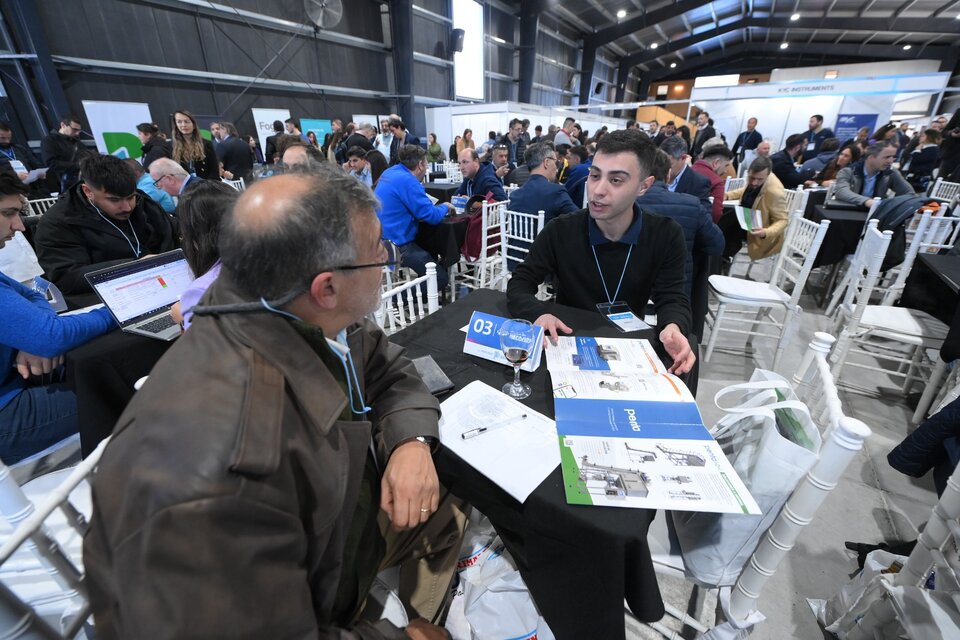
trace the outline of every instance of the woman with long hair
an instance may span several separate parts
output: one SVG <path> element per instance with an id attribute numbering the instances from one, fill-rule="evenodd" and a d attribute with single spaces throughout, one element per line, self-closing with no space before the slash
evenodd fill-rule
<path id="1" fill-rule="evenodd" d="M 386 159 L 381 152 L 375 149 L 367 152 L 364 159 L 369 163 L 372 182 L 372 188 L 376 186 L 379 178 L 384 171 L 389 167 Z"/>
<path id="2" fill-rule="evenodd" d="M 212 142 L 202 137 L 196 120 L 190 112 L 185 110 L 178 110 L 174 115 L 174 121 L 172 159 L 177 162 L 189 173 L 205 179 L 220 180 L 219 163 Z"/>
<path id="3" fill-rule="evenodd" d="M 815 179 L 823 186 L 830 186 L 836 181 L 836 177 L 839 170 L 858 161 L 861 155 L 860 147 L 856 144 L 848 144 L 841 149 L 836 158 L 830 161 Z"/>
<path id="4" fill-rule="evenodd" d="M 457 144 L 457 158 L 459 158 L 459 154 L 466 148 L 475 149 L 475 143 L 472 136 L 473 132 L 468 128 L 463 131 L 463 136 Z M 450 161 L 455 161 L 452 157 Z"/>
<path id="5" fill-rule="evenodd" d="M 691 146 L 691 131 L 689 127 L 685 125 L 683 125 L 677 128 L 677 134 L 687 143 L 688 152 L 690 152 Z"/>
<path id="6" fill-rule="evenodd" d="M 873 133 L 870 137 L 869 144 L 873 144 L 877 142 L 886 141 L 891 141 L 896 135 L 897 127 L 891 122 L 882 126 L 875 131 Z"/>
<path id="7" fill-rule="evenodd" d="M 449 149 L 449 157 L 451 162 L 458 162 L 458 154 L 457 149 L 458 145 L 462 139 L 462 136 L 456 135 L 454 140 Z"/>
<path id="8" fill-rule="evenodd" d="M 428 135 L 427 158 L 428 162 L 434 163 L 439 162 L 443 162 L 445 158 L 442 148 L 437 141 L 436 134 L 434 133 L 429 133 Z"/>
<path id="9" fill-rule="evenodd" d="M 336 151 L 344 139 L 344 133 L 343 128 L 334 132 L 333 133 L 329 142 L 326 153 L 327 158 L 329 162 L 337 163 Z"/>
<path id="10" fill-rule="evenodd" d="M 307 132 L 307 138 L 314 147 L 318 149 L 320 148 L 318 142 L 317 137 L 315 132 L 311 130 Z"/>
<path id="11" fill-rule="evenodd" d="M 158 125 L 154 123 L 142 123 L 137 125 L 137 133 L 142 145 L 141 149 L 142 153 L 140 161 L 145 171 L 149 171 L 149 167 L 150 163 L 159 158 L 164 157 L 168 158 L 172 157 L 172 145 L 160 137 L 160 131 Z"/>
<path id="12" fill-rule="evenodd" d="M 189 328 L 193 308 L 220 273 L 219 234 L 223 218 L 239 197 L 239 192 L 222 181 L 197 181 L 189 186 L 180 197 L 177 210 L 182 238 L 182 248 L 188 265 L 196 278 L 182 294 L 174 315 L 181 314 L 184 328 Z"/>

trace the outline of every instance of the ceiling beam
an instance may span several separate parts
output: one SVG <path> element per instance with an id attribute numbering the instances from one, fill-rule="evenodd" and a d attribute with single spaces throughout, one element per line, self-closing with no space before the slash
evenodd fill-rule
<path id="1" fill-rule="evenodd" d="M 656 26 L 663 22 L 683 15 L 688 12 L 710 4 L 713 0 L 681 0 L 674 4 L 638 15 L 614 25 L 584 36 L 593 40 L 597 46 L 602 46 L 640 30 Z"/>

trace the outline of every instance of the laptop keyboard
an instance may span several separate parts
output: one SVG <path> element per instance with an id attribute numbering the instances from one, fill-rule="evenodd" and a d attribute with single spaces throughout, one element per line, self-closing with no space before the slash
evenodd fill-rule
<path id="1" fill-rule="evenodd" d="M 175 325 L 176 324 L 171 315 L 166 314 L 149 322 L 138 326 L 137 328 L 143 331 L 154 333 L 159 333 Z"/>

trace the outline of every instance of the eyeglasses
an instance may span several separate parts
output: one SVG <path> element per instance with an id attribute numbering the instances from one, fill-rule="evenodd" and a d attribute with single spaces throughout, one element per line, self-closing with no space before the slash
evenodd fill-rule
<path id="1" fill-rule="evenodd" d="M 161 182 L 168 177 L 170 177 L 174 174 L 165 174 L 153 182 L 154 187 L 158 187 Z"/>
<path id="2" fill-rule="evenodd" d="M 330 268 L 334 270 L 344 271 L 375 267 L 380 268 L 387 268 L 387 270 L 392 272 L 396 270 L 400 263 L 400 252 L 398 247 L 392 242 L 386 239 L 381 239 L 381 249 L 387 259 L 383 262 L 341 266 Z"/>

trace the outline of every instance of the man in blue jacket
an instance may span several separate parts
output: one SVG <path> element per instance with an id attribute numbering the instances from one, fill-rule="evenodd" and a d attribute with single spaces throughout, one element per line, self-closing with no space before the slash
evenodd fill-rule
<path id="1" fill-rule="evenodd" d="M 439 290 L 443 291 L 448 283 L 447 271 L 434 256 L 415 243 L 415 239 L 419 222 L 436 225 L 455 210 L 450 203 L 433 204 L 427 195 L 421 181 L 427 171 L 426 151 L 421 146 L 405 145 L 399 151 L 399 163 L 384 171 L 377 184 L 375 192 L 381 203 L 381 208 L 378 213 L 381 223 L 383 237 L 397 245 L 400 251 L 402 265 L 415 271 L 419 277 L 425 275 L 427 262 L 437 263 L 437 281 Z"/>
<path id="2" fill-rule="evenodd" d="M 456 194 L 469 196 L 492 194 L 493 199 L 500 202 L 508 199 L 501 183 L 496 175 L 492 164 L 481 163 L 478 154 L 475 149 L 465 149 L 460 153 L 458 161 L 464 178 Z"/>

